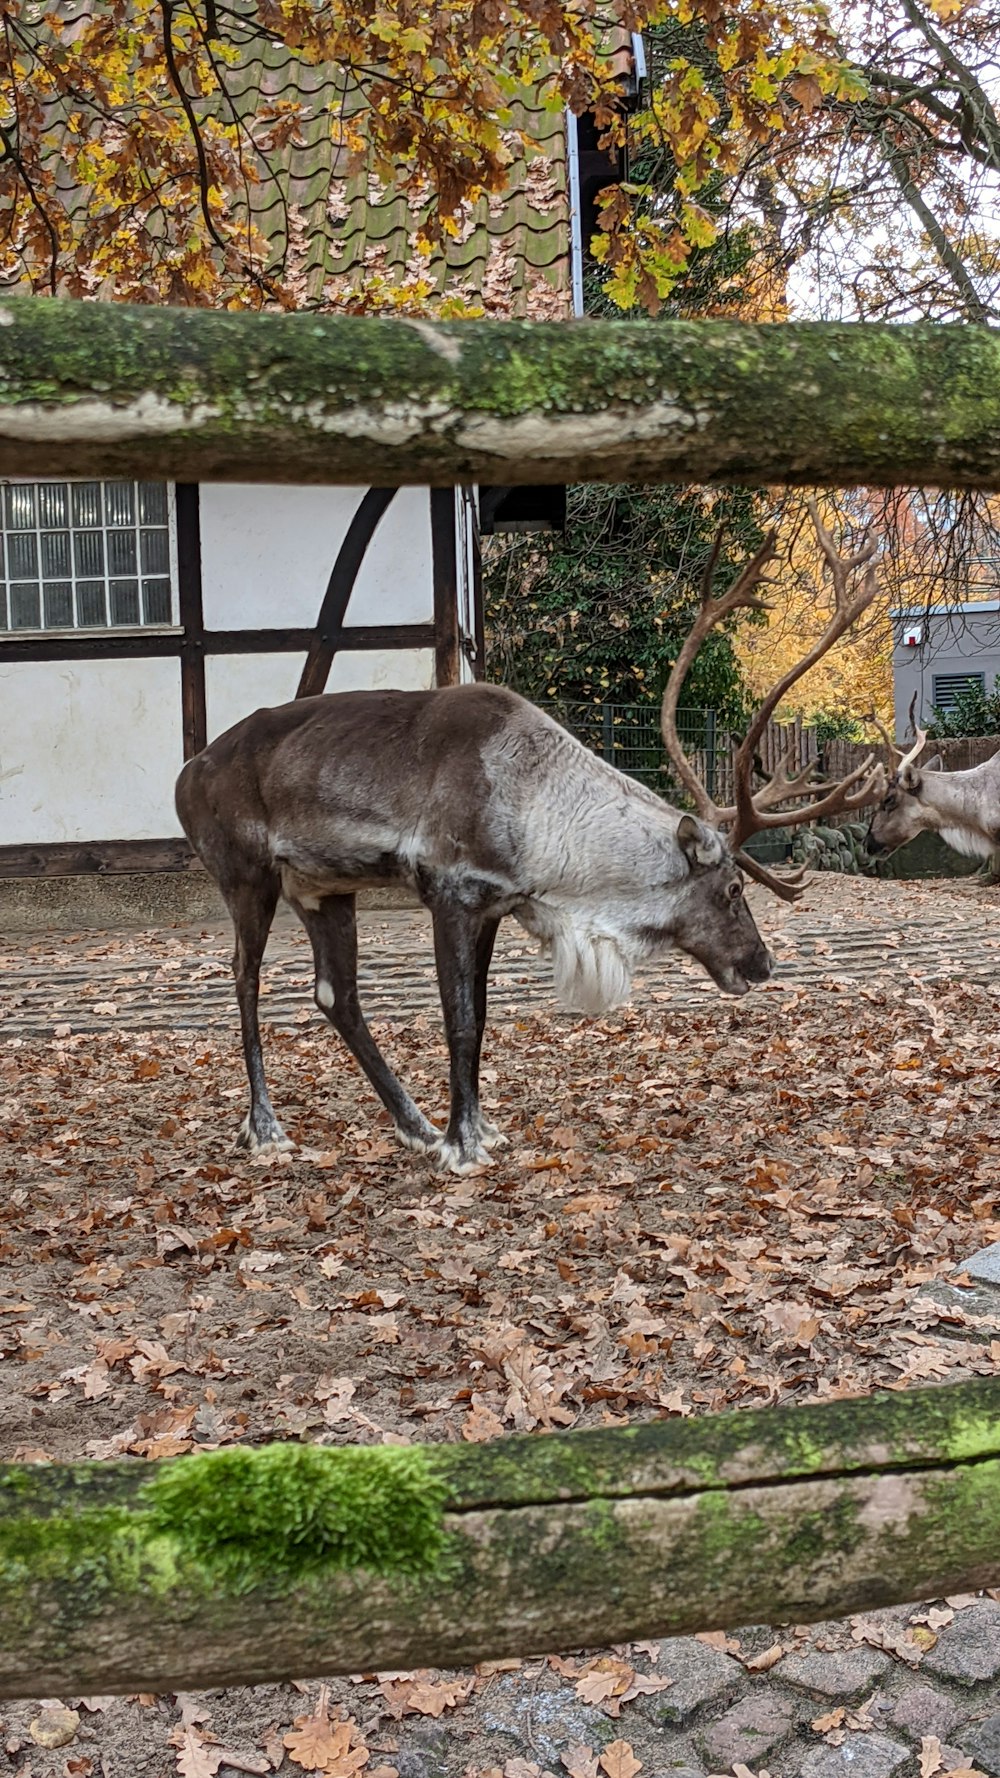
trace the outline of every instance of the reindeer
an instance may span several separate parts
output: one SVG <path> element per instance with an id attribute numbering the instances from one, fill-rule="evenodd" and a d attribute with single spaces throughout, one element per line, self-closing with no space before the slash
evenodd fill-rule
<path id="1" fill-rule="evenodd" d="M 234 973 L 251 1102 L 237 1141 L 251 1151 L 291 1148 L 268 1096 L 258 1021 L 259 969 L 279 897 L 284 897 L 306 928 L 315 960 L 315 1001 L 348 1046 L 393 1119 L 399 1142 L 460 1175 L 485 1164 L 503 1137 L 480 1111 L 478 1081 L 491 957 L 500 920 L 511 915 L 549 952 L 557 994 L 568 1008 L 596 1015 L 627 999 L 637 965 L 672 947 L 699 961 L 723 993 L 739 996 L 769 977 L 774 965 L 744 898 L 743 872 L 789 899 L 801 893 L 800 881 L 776 877 L 741 850 L 745 839 L 760 828 L 857 806 L 863 766 L 792 815 L 774 813 L 777 804 L 813 796 L 809 770 L 790 778 L 786 764 L 756 798 L 749 788 L 754 751 L 772 709 L 798 673 L 789 674 L 765 702 L 736 757 L 737 804 L 724 810 L 711 803 L 677 744 L 675 718 L 680 686 L 702 637 L 732 610 L 763 605 L 753 592 L 777 546 L 772 533 L 726 594 L 711 591 L 721 536 L 705 571 L 700 616 L 672 671 L 663 702 L 663 736 L 699 814 L 684 813 L 589 752 L 546 714 L 505 688 L 481 683 L 422 692 L 349 692 L 308 698 L 247 716 L 186 764 L 177 782 L 176 809 L 189 840 L 226 900 L 235 927 Z M 360 887 L 406 884 L 429 910 L 450 1063 L 450 1116 L 444 1133 L 430 1123 L 384 1060 L 358 1006 L 355 897 Z M 833 570 L 838 605 L 824 642 L 805 659 L 803 673 L 869 603 L 875 589 L 869 572 L 861 591 L 849 597 L 846 578 L 873 550 L 842 563 L 814 512 L 818 535 Z"/>
<path id="2" fill-rule="evenodd" d="M 872 789 L 878 803 L 865 839 L 869 854 L 884 857 L 923 831 L 935 831 L 951 847 L 968 856 L 989 858 L 1000 846 L 1000 750 L 977 767 L 946 774 L 939 754 L 919 766 L 917 762 L 927 742 L 926 732 L 915 724 L 915 697 L 909 711 L 916 740 L 907 752 L 896 747 L 880 723 L 876 723 L 898 762 L 890 776 L 880 764 Z"/>

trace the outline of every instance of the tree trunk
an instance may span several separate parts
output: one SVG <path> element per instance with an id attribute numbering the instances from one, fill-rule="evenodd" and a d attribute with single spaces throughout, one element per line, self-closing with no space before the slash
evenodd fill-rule
<path id="1" fill-rule="evenodd" d="M 0 303 L 0 474 L 379 485 L 601 481 L 918 485 L 1000 488 L 1000 333 L 972 326 L 890 326 L 842 324 L 425 322 L 419 320 L 187 311 L 35 298 Z"/>
<path id="2" fill-rule="evenodd" d="M 793 1408 L 746 1411 L 699 1420 L 501 1440 L 485 1446 L 231 1448 L 166 1462 L 0 1467 L 0 1696 L 190 1688 L 478 1660 L 759 1622 L 804 1621 L 1000 1583 L 1000 1380 Z"/>

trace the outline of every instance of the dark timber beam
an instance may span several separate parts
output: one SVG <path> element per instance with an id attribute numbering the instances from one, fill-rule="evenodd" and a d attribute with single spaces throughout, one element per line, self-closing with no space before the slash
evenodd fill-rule
<path id="1" fill-rule="evenodd" d="M 381 519 L 388 508 L 397 490 L 393 488 L 371 488 L 362 498 L 353 516 L 334 563 L 317 619 L 315 635 L 311 641 L 295 695 L 299 699 L 325 692 L 351 595 L 370 543 Z"/>
<path id="2" fill-rule="evenodd" d="M 372 485 L 612 481 L 923 485 L 1000 489 L 1000 331 L 969 325 L 750 324 L 716 321 L 527 323 L 189 311 L 29 297 L 0 302 L 0 474 Z"/>

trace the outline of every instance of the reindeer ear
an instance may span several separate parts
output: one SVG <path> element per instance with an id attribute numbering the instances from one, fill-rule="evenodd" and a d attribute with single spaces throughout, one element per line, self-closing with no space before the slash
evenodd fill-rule
<path id="1" fill-rule="evenodd" d="M 721 859 L 721 845 L 712 830 L 706 830 L 696 818 L 686 813 L 681 816 L 677 831 L 677 839 L 691 869 L 717 865 Z"/>
<path id="2" fill-rule="evenodd" d="M 921 770 L 927 772 L 940 772 L 943 768 L 943 762 L 940 754 L 936 754 L 930 759 L 922 763 Z"/>

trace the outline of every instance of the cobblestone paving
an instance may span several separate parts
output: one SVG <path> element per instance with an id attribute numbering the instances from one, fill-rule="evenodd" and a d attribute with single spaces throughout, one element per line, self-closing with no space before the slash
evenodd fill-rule
<path id="1" fill-rule="evenodd" d="M 120 934 L 89 932 L 9 939 L 0 958 L 0 1035 L 48 1035 L 58 1026 L 78 1032 L 103 1029 L 234 1028 L 236 1016 L 230 967 L 231 935 L 227 924 L 217 921 L 205 926 Z M 906 884 L 828 877 L 813 879 L 805 901 L 792 909 L 755 890 L 753 907 L 778 961 L 774 987 L 792 989 L 831 980 L 862 986 L 873 982 L 961 980 L 1000 984 L 1000 894 L 951 884 Z M 438 1004 L 428 918 L 422 910 L 363 913 L 360 919 L 360 987 L 363 1007 L 371 1018 L 401 1018 Z M 272 933 L 262 979 L 262 1017 L 278 1027 L 298 1026 L 313 1018 L 311 957 L 305 937 L 291 915 L 283 915 Z M 512 1017 L 527 1009 L 556 1011 L 547 964 L 514 922 L 505 922 L 499 935 L 491 981 L 491 1018 Z M 719 1004 L 718 992 L 700 968 L 675 956 L 643 972 L 635 998 L 665 999 L 678 1008 Z"/>
<path id="2" fill-rule="evenodd" d="M 734 1632 L 737 1652 L 688 1637 L 650 1646 L 653 1672 L 671 1680 L 668 1689 L 639 1699 L 615 1722 L 594 1706 L 578 1704 L 545 1668 L 528 1688 L 520 1674 L 499 1674 L 479 1723 L 489 1769 L 563 1773 L 562 1755 L 581 1742 L 598 1753 L 611 1739 L 627 1740 L 643 1763 L 643 1778 L 701 1778 L 742 1768 L 776 1778 L 918 1778 L 918 1774 L 960 1771 L 1000 1778 L 1000 1602 L 970 1596 L 947 1603 L 929 1628 L 926 1605 L 892 1609 L 798 1631 L 755 1628 Z M 1000 986 L 1000 895 L 969 885 L 875 883 L 823 878 L 813 883 L 804 906 L 791 910 L 755 895 L 755 908 L 779 961 L 778 992 L 833 980 L 859 992 L 873 983 L 910 986 L 956 979 Z M 235 1028 L 227 928 L 214 925 L 154 933 L 85 933 L 9 942 L 0 961 L 0 1036 L 121 1028 Z M 362 920 L 362 994 L 371 1015 L 400 1018 L 436 1002 L 427 920 L 418 912 L 369 913 Z M 298 1026 L 313 1017 L 308 949 L 292 921 L 282 921 L 274 934 L 265 976 L 264 1016 L 275 1024 Z M 499 943 L 491 996 L 494 1019 L 553 1006 L 546 968 L 512 926 Z M 467 1768 L 470 1750 L 448 1724 L 401 1725 L 394 1763 L 404 1778 L 452 1778 Z M 674 960 L 648 972 L 639 993 L 683 1006 L 718 1004 L 712 984 L 689 966 Z M 752 1671 L 753 1660 L 781 1642 L 783 1652 L 764 1671 Z M 982 1288 L 1000 1310 L 1000 1288 L 985 1281 Z"/>

